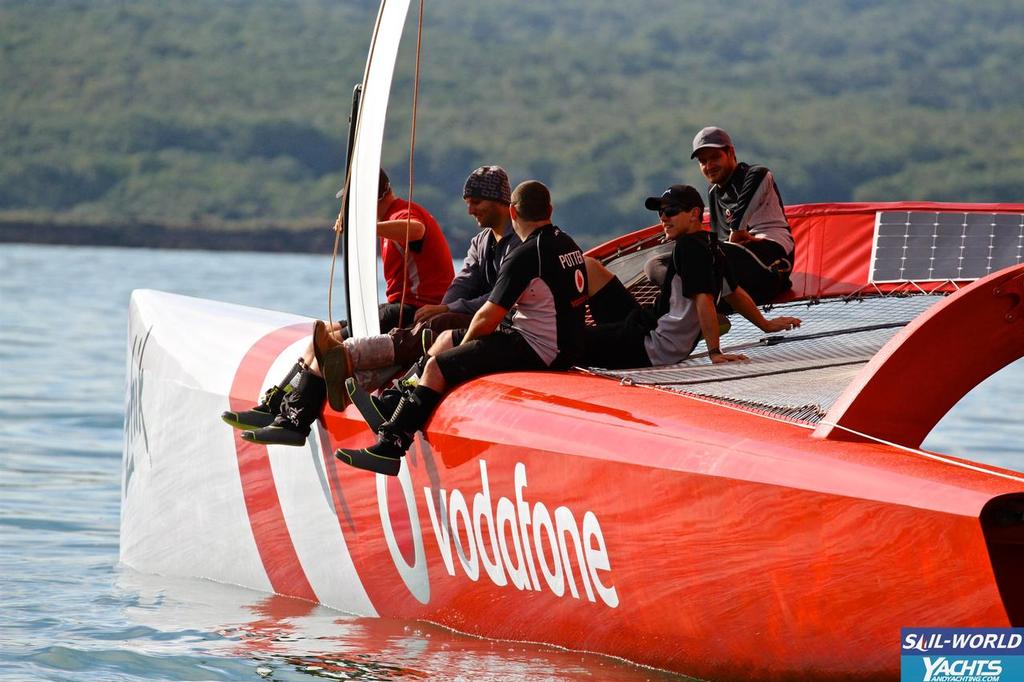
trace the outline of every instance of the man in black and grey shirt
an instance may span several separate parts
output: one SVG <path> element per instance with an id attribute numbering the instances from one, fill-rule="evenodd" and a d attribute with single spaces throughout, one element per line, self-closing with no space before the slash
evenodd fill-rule
<path id="1" fill-rule="evenodd" d="M 584 256 L 572 238 L 550 223 L 552 210 L 549 190 L 541 182 L 527 181 L 517 186 L 511 196 L 510 212 L 516 233 L 524 242 L 509 254 L 501 265 L 495 287 L 466 330 L 444 332 L 429 352 L 431 356 L 414 391 L 400 402 L 390 419 L 380 427 L 376 444 L 363 450 L 340 449 L 335 454 L 340 460 L 357 467 L 396 476 L 400 469 L 400 460 L 412 442 L 414 433 L 423 428 L 447 389 L 484 374 L 521 370 L 565 369 L 575 364 L 582 352 L 588 284 Z M 501 326 L 509 311 L 513 312 L 509 325 Z"/>
<path id="2" fill-rule="evenodd" d="M 767 302 L 792 286 L 789 276 L 793 263 L 795 245 L 782 200 L 772 174 L 767 167 L 738 162 L 731 137 L 719 127 L 706 127 L 695 135 L 691 157 L 698 161 L 702 173 L 710 184 L 708 195 L 711 226 L 724 241 L 723 250 L 738 281 L 758 304 Z"/>

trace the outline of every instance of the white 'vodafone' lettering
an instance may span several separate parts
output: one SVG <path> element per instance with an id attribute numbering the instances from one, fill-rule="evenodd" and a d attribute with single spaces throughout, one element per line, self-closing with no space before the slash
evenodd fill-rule
<path id="1" fill-rule="evenodd" d="M 492 582 L 499 587 L 511 584 L 518 590 L 542 591 L 542 583 L 557 597 L 563 597 L 567 587 L 574 598 L 581 599 L 576 580 L 577 573 L 587 599 L 594 603 L 597 597 L 610 608 L 618 607 L 619 600 L 615 587 L 603 584 L 601 572 L 609 573 L 611 569 L 605 541 L 596 514 L 586 511 L 580 526 L 571 510 L 563 505 L 555 509 L 553 516 L 542 502 L 528 503 L 523 496 L 527 484 L 525 464 L 517 463 L 514 470 L 515 502 L 503 496 L 493 505 L 488 481 L 486 461 L 480 460 L 481 491 L 474 494 L 471 511 L 464 494 L 457 488 L 450 493 L 440 488 L 435 499 L 429 486 L 423 489 L 428 511 L 442 559 L 449 575 L 456 576 L 453 545 L 463 572 L 470 580 L 478 581 L 482 568 Z M 460 529 L 464 530 L 467 539 L 464 547 Z M 483 529 L 486 524 L 489 542 L 485 541 Z"/>

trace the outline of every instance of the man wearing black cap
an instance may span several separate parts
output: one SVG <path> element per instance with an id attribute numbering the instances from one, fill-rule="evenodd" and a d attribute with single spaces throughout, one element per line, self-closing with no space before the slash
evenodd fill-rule
<path id="1" fill-rule="evenodd" d="M 521 370 L 567 369 L 578 360 L 582 348 L 587 294 L 587 272 L 583 254 L 572 238 L 550 223 L 552 205 L 548 188 L 538 181 L 527 181 L 517 186 L 511 197 L 510 212 L 516 232 L 524 242 L 507 256 L 500 268 L 495 287 L 466 330 L 444 332 L 431 349 L 430 356 L 416 390 L 403 398 L 389 419 L 379 426 L 377 443 L 366 449 L 339 449 L 336 457 L 353 466 L 395 476 L 416 432 L 422 429 L 448 389 L 476 377 L 497 372 Z M 511 310 L 511 324 L 501 325 Z"/>
<path id="2" fill-rule="evenodd" d="M 747 293 L 733 282 L 715 235 L 702 229 L 704 204 L 698 191 L 689 185 L 672 185 L 661 196 L 646 198 L 645 207 L 658 213 L 667 239 L 675 243 L 669 259 L 655 257 L 645 265 L 645 272 L 661 289 L 652 307 L 644 308 L 637 306 L 623 320 L 587 328 L 584 361 L 587 365 L 614 369 L 675 364 L 687 358 L 701 338 L 705 339 L 711 361 L 715 363 L 745 360 L 743 355 L 722 353 L 719 347 L 719 325 L 715 305 L 723 297 L 739 312 L 764 331 L 771 332 L 798 326 L 801 320 L 790 316 L 766 320 Z"/>
<path id="3" fill-rule="evenodd" d="M 694 137 L 691 157 L 698 161 L 702 173 L 709 183 L 709 203 L 711 226 L 725 242 L 723 249 L 738 281 L 758 304 L 765 303 L 792 286 L 789 278 L 794 256 L 794 242 L 782 201 L 771 171 L 765 167 L 738 162 L 730 135 L 720 128 L 707 126 Z"/>

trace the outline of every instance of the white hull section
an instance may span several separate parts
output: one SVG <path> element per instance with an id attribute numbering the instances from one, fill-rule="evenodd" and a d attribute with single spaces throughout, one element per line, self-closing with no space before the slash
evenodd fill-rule
<path id="1" fill-rule="evenodd" d="M 121 529 L 121 562 L 142 572 L 176 576 L 205 578 L 268 592 L 275 592 L 252 533 L 260 525 L 259 511 L 248 506 L 243 490 L 235 432 L 219 418 L 228 407 L 235 374 L 248 350 L 270 333 L 294 325 L 311 325 L 311 320 L 299 316 L 144 290 L 132 294 L 129 319 L 129 356 Z M 355 570 L 338 523 L 344 516 L 335 510 L 323 460 L 325 439 L 318 433 L 311 446 L 296 448 L 273 446 L 267 449 L 287 533 L 318 602 L 361 615 L 376 615 Z M 260 391 L 279 381 L 304 350 L 309 336 L 302 336 L 274 358 Z"/>

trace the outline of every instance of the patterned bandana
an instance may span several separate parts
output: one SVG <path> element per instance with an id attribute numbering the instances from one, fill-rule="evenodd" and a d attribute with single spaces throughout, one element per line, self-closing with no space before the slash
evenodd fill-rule
<path id="1" fill-rule="evenodd" d="M 508 177 L 504 169 L 498 166 L 483 166 L 473 171 L 466 180 L 463 196 L 465 198 L 476 198 L 509 204 L 511 200 L 511 191 Z"/>

